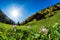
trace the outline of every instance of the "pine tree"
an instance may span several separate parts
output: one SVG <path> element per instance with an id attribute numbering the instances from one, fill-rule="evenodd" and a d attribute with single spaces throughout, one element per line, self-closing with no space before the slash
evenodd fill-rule
<path id="1" fill-rule="evenodd" d="M 17 24 L 18 25 L 20 25 L 19 20 Z"/>

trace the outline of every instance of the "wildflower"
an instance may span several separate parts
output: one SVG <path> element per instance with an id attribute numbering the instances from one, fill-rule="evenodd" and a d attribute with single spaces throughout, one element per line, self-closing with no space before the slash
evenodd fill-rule
<path id="1" fill-rule="evenodd" d="M 13 25 L 14 28 L 16 25 Z"/>
<path id="2" fill-rule="evenodd" d="M 13 30 L 16 31 L 16 25 L 13 25 Z"/>
<path id="3" fill-rule="evenodd" d="M 27 26 L 28 29 L 30 29 L 30 26 Z"/>
<path id="4" fill-rule="evenodd" d="M 47 29 L 43 27 L 40 29 L 41 34 L 42 33 L 47 34 L 48 33 L 48 29 Z"/>

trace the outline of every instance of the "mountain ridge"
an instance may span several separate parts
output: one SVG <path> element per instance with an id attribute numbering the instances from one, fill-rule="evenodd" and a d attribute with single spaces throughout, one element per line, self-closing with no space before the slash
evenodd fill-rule
<path id="1" fill-rule="evenodd" d="M 0 10 L 0 22 L 2 22 L 8 24 L 14 24 L 16 23 L 7 16 Z"/>
<path id="2" fill-rule="evenodd" d="M 54 5 L 46 8 L 42 10 L 40 10 L 40 11 L 36 13 L 31 16 L 29 16 L 26 20 L 21 23 L 21 25 L 27 24 L 29 22 L 33 21 L 34 19 L 38 20 L 47 19 L 45 18 L 50 17 L 54 15 L 55 13 L 55 11 L 60 10 L 60 3 L 58 3 Z"/>

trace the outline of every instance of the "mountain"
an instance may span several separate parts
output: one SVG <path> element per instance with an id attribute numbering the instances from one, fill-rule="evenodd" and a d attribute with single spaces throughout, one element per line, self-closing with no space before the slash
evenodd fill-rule
<path id="1" fill-rule="evenodd" d="M 14 26 L 3 23 L 0 22 L 0 40 L 60 40 L 60 4 L 56 4 L 56 5 L 51 6 L 34 14 L 26 19 L 23 23 L 22 21 L 22 24 L 20 24 L 22 26 L 12 25 Z M 2 16 L 2 18 L 3 20 L 4 16 Z M 1 13 L 0 15 L 2 15 Z M 19 24 L 19 22 L 17 23 Z M 6 17 L 7 16 L 5 16 L 5 17 Z"/>
<path id="2" fill-rule="evenodd" d="M 15 24 L 15 22 L 8 17 L 0 10 L 0 22 L 1 22 L 9 24 Z"/>
<path id="3" fill-rule="evenodd" d="M 19 26 L 13 25 L 14 26 L 6 24 L 0 22 L 0 40 L 60 40 L 60 10 L 56 10 L 55 12 L 54 10 L 54 15 L 50 17 L 48 16 L 47 18 L 43 19 L 42 19 L 38 21 L 35 19 L 32 21 L 31 21 L 24 25 Z"/>
<path id="4" fill-rule="evenodd" d="M 39 20 L 46 19 L 47 17 L 51 17 L 55 15 L 55 11 L 60 10 L 60 3 L 58 3 L 54 5 L 46 8 L 42 10 L 41 10 L 38 12 L 29 17 L 24 21 L 20 24 L 22 25 L 27 24 L 29 22 L 33 21 L 34 19 Z"/>

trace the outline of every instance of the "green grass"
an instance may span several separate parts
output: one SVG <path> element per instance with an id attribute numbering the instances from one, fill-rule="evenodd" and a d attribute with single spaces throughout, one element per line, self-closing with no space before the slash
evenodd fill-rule
<path id="1" fill-rule="evenodd" d="M 42 26 L 51 26 L 55 24 L 56 23 L 60 23 L 60 10 L 58 11 L 56 11 L 54 16 L 50 17 L 47 18 L 42 20 L 38 21 L 35 20 L 26 24 L 27 27 L 28 25 L 33 27 L 36 28 L 37 26 L 37 29 Z"/>
<path id="2" fill-rule="evenodd" d="M 14 28 L 13 30 L 13 25 L 5 24 L 0 22 L 0 40 L 60 40 L 60 10 L 58 11 L 56 11 L 54 16 L 50 17 L 45 18 L 47 19 L 40 20 L 38 21 L 34 20 L 30 22 L 25 25 L 21 26 L 16 26 L 16 32 Z M 43 26 L 44 26 L 43 30 L 44 28 L 47 29 L 43 32 L 41 31 Z M 28 28 L 28 26 L 29 26 L 29 27 Z M 46 32 L 46 30 L 47 30 L 47 31 Z M 46 35 L 46 33 L 47 33 L 47 34 Z"/>

